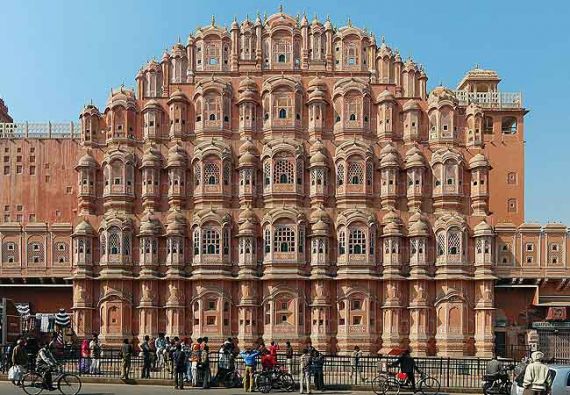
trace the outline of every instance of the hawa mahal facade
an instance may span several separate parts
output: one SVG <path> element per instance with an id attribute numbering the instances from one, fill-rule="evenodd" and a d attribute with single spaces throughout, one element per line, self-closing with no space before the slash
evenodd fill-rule
<path id="1" fill-rule="evenodd" d="M 338 29 L 328 21 L 294 18 L 281 11 L 268 17 L 232 23 L 229 29 L 210 23 L 141 68 L 136 77 L 136 89 L 113 89 L 104 108 L 85 105 L 76 124 L 13 123 L 3 103 L 0 109 L 0 153 L 3 157 L 3 173 L 0 177 L 1 294 L 18 302 L 29 302 L 33 311 L 55 311 L 62 306 L 72 313 L 74 329 L 82 337 L 98 331 L 104 344 L 116 344 L 126 337 L 152 335 L 208 336 L 214 344 L 233 334 L 245 345 L 261 337 L 300 344 L 310 339 L 319 350 L 347 351 L 357 344 L 368 352 L 386 352 L 399 347 L 410 347 L 414 355 L 491 356 L 498 335 L 504 344 L 523 344 L 531 320 L 546 314 L 546 307 L 567 297 L 567 238 L 565 226 L 524 224 L 524 109 L 520 94 L 500 92 L 497 72 L 476 68 L 468 72 L 455 90 L 440 86 L 428 93 L 425 69 L 352 23 Z"/>

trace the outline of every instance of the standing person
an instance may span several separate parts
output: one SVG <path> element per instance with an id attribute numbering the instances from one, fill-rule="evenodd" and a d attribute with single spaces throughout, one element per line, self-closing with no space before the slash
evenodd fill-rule
<path id="1" fill-rule="evenodd" d="M 542 361 L 544 355 L 541 351 L 536 351 L 531 354 L 531 359 L 532 361 L 526 368 L 523 381 L 524 395 L 537 395 L 546 394 L 550 383 L 548 382 L 549 376 L 548 372 L 549 372 L 548 368 Z"/>
<path id="2" fill-rule="evenodd" d="M 122 344 L 120 353 L 122 360 L 122 374 L 121 379 L 129 380 L 129 376 L 133 351 L 132 345 L 130 344 L 128 339 L 124 339 Z"/>
<path id="3" fill-rule="evenodd" d="M 141 350 L 143 358 L 142 378 L 150 378 L 151 360 L 151 350 L 149 342 L 150 339 L 148 335 L 145 335 L 144 340 L 141 346 Z"/>
<path id="4" fill-rule="evenodd" d="M 100 365 L 101 351 L 101 347 L 99 343 L 97 334 L 93 334 L 93 338 L 89 344 L 90 355 L 91 359 L 90 374 L 100 374 Z"/>
<path id="5" fill-rule="evenodd" d="M 89 342 L 86 338 L 82 342 L 80 350 L 80 356 L 81 356 L 79 365 L 79 369 L 81 373 L 88 373 L 90 369 L 90 361 L 89 359 L 90 355 Z"/>
<path id="6" fill-rule="evenodd" d="M 192 379 L 192 369 L 191 356 L 192 352 L 191 347 L 191 338 L 186 337 L 183 339 L 182 350 L 185 354 L 186 359 L 185 368 L 185 382 L 191 383 Z"/>
<path id="7" fill-rule="evenodd" d="M 494 355 L 490 361 L 486 364 L 486 375 L 489 376 L 493 376 L 493 377 L 499 374 L 501 368 L 501 364 L 498 360 L 498 359 L 497 355 Z"/>
<path id="8" fill-rule="evenodd" d="M 167 346 L 167 343 L 165 338 L 164 333 L 159 333 L 158 337 L 155 341 L 156 354 L 157 358 L 157 362 L 156 364 L 157 368 L 162 368 L 164 365 L 164 353 Z"/>
<path id="9" fill-rule="evenodd" d="M 184 376 L 186 360 L 186 354 L 182 350 L 181 344 L 177 344 L 175 347 L 175 350 L 172 356 L 175 380 L 175 389 L 184 389 Z"/>
<path id="10" fill-rule="evenodd" d="M 300 394 L 304 393 L 304 386 L 308 394 L 312 393 L 310 385 L 311 365 L 311 355 L 309 352 L 308 348 L 305 348 L 302 355 L 300 359 L 300 371 L 302 375 L 300 382 Z"/>
<path id="11" fill-rule="evenodd" d="M 351 358 L 351 372 L 350 377 L 356 376 L 358 378 L 363 382 L 367 380 L 363 377 L 363 371 L 361 366 L 360 361 L 362 357 L 362 353 L 360 350 L 359 346 L 355 346 Z"/>
<path id="12" fill-rule="evenodd" d="M 192 352 L 191 356 L 192 366 L 192 386 L 196 386 L 197 384 L 198 372 L 198 365 L 200 364 L 201 356 L 201 348 L 202 338 L 198 338 L 196 342 L 192 344 Z"/>
<path id="13" fill-rule="evenodd" d="M 203 382 L 202 389 L 206 389 L 210 388 L 211 372 L 210 367 L 209 352 L 208 337 L 204 337 L 202 340 L 201 351 L 201 360 L 200 360 L 202 368 L 203 376 Z"/>
<path id="14" fill-rule="evenodd" d="M 231 352 L 230 354 L 231 343 L 224 342 L 220 348 L 218 352 L 218 370 L 216 375 L 213 380 L 214 383 L 218 383 L 218 385 L 222 383 L 226 375 L 230 370 L 230 364 Z"/>
<path id="15" fill-rule="evenodd" d="M 277 356 L 278 349 L 279 351 L 279 346 L 275 341 L 271 341 L 269 348 L 268 348 L 271 359 L 272 358 L 273 364 L 275 367 L 278 363 Z"/>
<path id="16" fill-rule="evenodd" d="M 15 347 L 12 352 L 11 359 L 12 367 L 17 368 L 20 374 L 16 382 L 19 386 L 21 379 L 28 366 L 28 356 L 25 350 L 25 339 L 18 339 L 17 343 Z"/>
<path id="17" fill-rule="evenodd" d="M 253 351 L 249 346 L 246 350 L 240 353 L 244 361 L 245 366 L 245 370 L 243 379 L 244 391 L 251 392 L 254 384 L 253 374 L 255 370 L 256 364 L 256 358 L 259 354 L 259 351 Z"/>
<path id="18" fill-rule="evenodd" d="M 292 347 L 290 341 L 287 341 L 286 344 L 285 354 L 286 360 L 286 366 L 288 373 L 292 374 L 293 376 L 293 356 L 294 352 Z"/>
<path id="19" fill-rule="evenodd" d="M 263 371 L 269 371 L 273 369 L 275 365 L 274 366 L 274 362 L 273 358 L 268 350 L 264 350 L 261 354 L 261 363 Z"/>
<path id="20" fill-rule="evenodd" d="M 414 393 L 416 392 L 415 381 L 415 377 L 414 372 L 419 370 L 416 365 L 414 360 L 411 356 L 409 350 L 405 350 L 399 358 L 388 366 L 392 367 L 399 366 L 402 373 L 404 373 L 408 376 L 412 389 Z"/>
<path id="21" fill-rule="evenodd" d="M 315 350 L 313 353 L 311 360 L 312 368 L 314 376 L 314 382 L 316 389 L 320 391 L 324 391 L 324 371 L 323 373 L 325 359 L 323 354 Z"/>

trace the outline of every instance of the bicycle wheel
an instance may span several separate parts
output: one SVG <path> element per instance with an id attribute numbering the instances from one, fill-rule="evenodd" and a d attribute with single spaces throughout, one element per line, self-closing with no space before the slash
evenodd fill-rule
<path id="1" fill-rule="evenodd" d="M 57 382 L 57 387 L 62 395 L 75 395 L 79 394 L 82 385 L 81 381 L 79 377 L 75 375 L 66 373 L 59 378 Z"/>
<path id="2" fill-rule="evenodd" d="M 223 385 L 227 388 L 236 388 L 242 385 L 242 380 L 237 371 L 231 371 L 226 374 L 223 381 Z"/>
<path id="3" fill-rule="evenodd" d="M 387 376 L 383 374 L 381 374 L 377 376 L 371 381 L 371 388 L 373 392 L 377 395 L 382 395 L 383 393 L 383 386 L 384 382 L 387 378 Z"/>
<path id="4" fill-rule="evenodd" d="M 381 375 L 377 377 L 378 380 L 375 379 L 377 383 L 376 386 L 373 382 L 373 386 L 375 386 L 376 390 L 372 390 L 378 395 L 395 395 L 399 394 L 400 390 L 400 385 L 399 381 L 393 378 L 393 377 Z"/>
<path id="5" fill-rule="evenodd" d="M 255 382 L 255 386 L 258 391 L 262 393 L 268 393 L 271 391 L 272 387 L 272 381 L 270 376 L 266 374 L 261 373 L 256 376 Z"/>
<path id="6" fill-rule="evenodd" d="M 30 372 L 23 375 L 21 386 L 24 392 L 29 395 L 36 395 L 40 394 L 43 390 L 44 385 L 43 384 L 43 377 L 39 374 L 35 372 Z"/>
<path id="7" fill-rule="evenodd" d="M 422 379 L 419 384 L 419 390 L 423 395 L 428 394 L 438 395 L 440 388 L 440 384 L 438 380 L 432 377 L 427 377 L 423 379 Z"/>
<path id="8" fill-rule="evenodd" d="M 287 373 L 281 373 L 278 378 L 280 385 L 281 389 L 282 389 L 288 392 L 292 392 L 293 391 L 295 387 L 295 383 L 293 378 L 291 374 Z"/>

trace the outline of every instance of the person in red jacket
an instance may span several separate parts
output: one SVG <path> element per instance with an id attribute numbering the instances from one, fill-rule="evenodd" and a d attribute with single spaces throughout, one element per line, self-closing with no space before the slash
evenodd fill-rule
<path id="1" fill-rule="evenodd" d="M 278 364 L 277 357 L 277 353 L 279 349 L 279 345 L 274 341 L 271 341 L 269 348 L 268 346 L 269 353 L 273 361 L 273 364 L 274 366 Z"/>
<path id="2" fill-rule="evenodd" d="M 273 359 L 273 358 L 269 352 L 266 351 L 262 354 L 261 359 L 262 369 L 265 371 L 271 370 L 273 369 L 275 365 Z"/>

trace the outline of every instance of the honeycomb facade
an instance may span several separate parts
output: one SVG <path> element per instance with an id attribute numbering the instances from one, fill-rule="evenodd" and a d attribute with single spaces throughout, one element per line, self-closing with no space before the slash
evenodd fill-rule
<path id="1" fill-rule="evenodd" d="M 15 299 L 26 299 L 25 290 L 36 285 L 37 307 L 48 302 L 59 285 L 63 306 L 72 309 L 74 327 L 81 337 L 98 331 L 104 344 L 117 344 L 125 337 L 157 334 L 207 336 L 215 343 L 233 334 L 246 344 L 261 337 L 299 344 L 310 339 L 317 348 L 333 352 L 347 350 L 356 344 L 370 353 L 409 346 L 416 355 L 492 355 L 494 348 L 498 283 L 526 277 L 514 244 L 522 237 L 542 237 L 543 230 L 524 223 L 524 109 L 519 95 L 498 91 L 499 76 L 493 71 L 476 68 L 468 72 L 455 91 L 441 86 L 428 93 L 425 69 L 352 24 L 335 29 L 330 22 L 291 17 L 281 11 L 267 18 L 232 23 L 229 30 L 212 22 L 189 36 L 186 45 L 178 42 L 157 61 L 150 61 L 137 73 L 135 91 L 122 87 L 112 90 L 104 110 L 88 104 L 81 112 L 79 124 L 71 124 L 69 135 L 50 135 L 35 139 L 28 127 L 5 128 L 0 145 L 4 155 L 1 202 L 4 206 L 1 278 L 17 278 L 1 291 Z M 548 250 L 549 265 L 538 266 L 567 276 L 565 227 L 550 226 L 548 244 L 558 243 L 558 251 Z M 547 276 L 537 271 L 531 281 Z"/>

